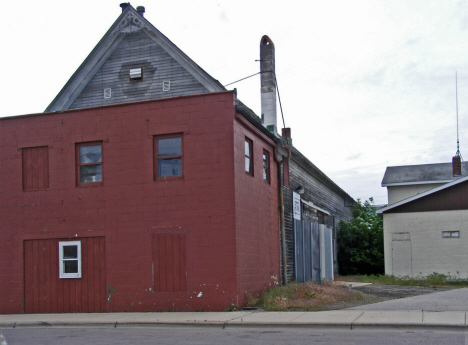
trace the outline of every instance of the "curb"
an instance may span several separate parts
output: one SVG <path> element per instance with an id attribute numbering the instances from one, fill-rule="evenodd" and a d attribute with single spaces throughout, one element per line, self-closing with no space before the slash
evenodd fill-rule
<path id="1" fill-rule="evenodd" d="M 110 322 L 92 323 L 70 322 L 56 322 L 52 323 L 46 322 L 22 322 L 0 323 L 0 329 L 33 328 L 146 328 L 153 327 L 157 328 L 166 327 L 186 327 L 219 328 L 223 329 L 230 328 L 300 328 L 323 329 L 352 330 L 379 330 L 377 329 L 386 330 L 392 329 L 397 330 L 419 330 L 423 331 L 432 330 L 468 331 L 468 325 L 442 324 L 403 324 L 381 323 L 328 323 L 324 324 L 318 323 L 257 323 L 259 322 L 245 323 L 213 322 L 208 322 Z"/>

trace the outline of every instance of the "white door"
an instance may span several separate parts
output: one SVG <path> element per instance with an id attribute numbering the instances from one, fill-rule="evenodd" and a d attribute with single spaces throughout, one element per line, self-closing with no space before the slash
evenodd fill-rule
<path id="1" fill-rule="evenodd" d="M 408 240 L 392 240 L 392 259 L 393 275 L 398 276 L 407 276 L 412 277 L 412 259 L 411 246 L 411 242 L 408 238 Z"/>

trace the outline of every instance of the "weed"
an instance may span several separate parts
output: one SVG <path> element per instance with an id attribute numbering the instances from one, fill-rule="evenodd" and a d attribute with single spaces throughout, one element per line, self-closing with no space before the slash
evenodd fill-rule
<path id="1" fill-rule="evenodd" d="M 226 308 L 223 310 L 229 312 L 236 311 L 239 306 L 236 304 L 231 303 L 231 306 L 224 307 Z"/>
<path id="2" fill-rule="evenodd" d="M 298 310 L 317 311 L 327 309 L 328 305 L 341 302 L 353 302 L 362 299 L 362 295 L 351 290 L 343 286 L 330 281 L 322 283 L 310 281 L 305 283 L 291 283 L 284 286 L 270 288 L 258 297 L 250 295 L 246 295 L 246 306 L 257 306 L 269 311 L 287 311 Z"/>

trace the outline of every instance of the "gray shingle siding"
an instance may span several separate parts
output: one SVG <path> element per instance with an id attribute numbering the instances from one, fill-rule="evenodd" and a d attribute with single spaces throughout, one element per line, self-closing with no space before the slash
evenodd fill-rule
<path id="1" fill-rule="evenodd" d="M 305 193 L 300 197 L 304 200 L 311 202 L 318 207 L 327 211 L 331 214 L 326 217 L 325 224 L 331 228 L 336 227 L 341 220 L 348 220 L 352 218 L 352 199 L 349 197 L 345 198 L 312 175 L 292 158 L 289 163 L 289 170 L 290 188 L 283 187 L 283 194 L 285 218 L 285 232 L 287 251 L 287 275 L 288 281 L 295 280 L 294 249 L 293 207 L 293 193 L 299 185 L 304 187 Z M 310 209 L 306 210 L 305 207 L 302 212 L 303 219 L 313 222 L 317 222 L 317 215 Z"/>
<path id="2" fill-rule="evenodd" d="M 190 94 L 206 93 L 208 90 L 202 85 L 183 67 L 176 61 L 159 45 L 142 30 L 135 33 L 127 34 L 120 44 L 86 86 L 69 108 L 74 109 L 151 99 L 165 98 Z M 130 81 L 129 69 L 143 67 L 143 77 L 141 81 Z M 104 98 L 104 92 L 105 88 L 111 88 L 112 98 Z M 163 84 L 166 80 L 170 81 L 170 91 L 163 91 Z"/>

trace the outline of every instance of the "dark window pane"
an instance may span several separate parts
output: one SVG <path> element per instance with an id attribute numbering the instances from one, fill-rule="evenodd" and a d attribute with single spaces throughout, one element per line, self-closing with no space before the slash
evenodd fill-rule
<path id="1" fill-rule="evenodd" d="M 102 181 L 102 169 L 101 164 L 95 164 L 97 165 L 92 165 L 80 166 L 80 182 L 98 182 Z"/>
<path id="2" fill-rule="evenodd" d="M 245 158 L 245 171 L 249 173 L 251 172 L 250 169 L 251 171 L 250 162 L 250 158 L 246 157 Z"/>
<path id="3" fill-rule="evenodd" d="M 69 261 L 64 261 L 64 273 L 78 273 L 78 260 L 71 260 Z"/>
<path id="4" fill-rule="evenodd" d="M 80 146 L 79 149 L 79 161 L 81 164 L 86 163 L 92 163 L 101 162 L 101 145 L 91 145 L 89 146 Z"/>
<path id="5" fill-rule="evenodd" d="M 176 158 L 172 159 L 162 159 L 158 160 L 158 176 L 160 177 L 171 176 L 178 176 L 182 175 L 182 159 L 180 158 Z"/>
<path id="6" fill-rule="evenodd" d="M 250 153 L 250 143 L 247 141 L 245 141 L 245 156 L 251 157 L 249 156 L 251 156 Z"/>
<path id="7" fill-rule="evenodd" d="M 168 138 L 158 139 L 157 146 L 158 153 L 158 157 L 173 156 L 181 155 L 181 139 L 182 138 L 179 137 L 175 138 Z"/>
<path id="8" fill-rule="evenodd" d="M 72 245 L 70 246 L 63 246 L 63 259 L 76 259 L 78 254 L 77 247 L 76 245 Z"/>

